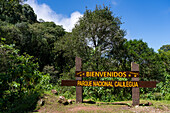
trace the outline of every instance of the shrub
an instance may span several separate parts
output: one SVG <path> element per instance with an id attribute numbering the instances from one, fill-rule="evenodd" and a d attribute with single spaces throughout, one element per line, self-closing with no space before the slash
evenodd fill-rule
<path id="1" fill-rule="evenodd" d="M 0 112 L 26 112 L 32 110 L 36 107 L 36 103 L 39 97 L 43 91 L 45 89 L 49 89 L 48 83 L 49 79 L 50 79 L 48 75 L 43 75 L 43 73 L 39 72 L 38 69 L 38 63 L 35 63 L 34 59 L 35 58 L 27 54 L 21 55 L 17 54 L 19 50 L 14 49 L 12 45 L 5 45 L 1 44 L 0 47 L 0 74 Z"/>

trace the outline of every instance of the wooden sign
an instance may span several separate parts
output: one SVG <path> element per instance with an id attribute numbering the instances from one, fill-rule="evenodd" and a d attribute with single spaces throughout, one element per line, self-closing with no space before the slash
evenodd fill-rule
<path id="1" fill-rule="evenodd" d="M 156 86 L 156 81 L 103 81 L 87 80 L 62 80 L 61 85 L 62 86 L 85 86 L 90 87 L 90 86 L 105 87 L 138 87 L 151 88 L 155 88 Z"/>
<path id="2" fill-rule="evenodd" d="M 62 80 L 61 85 L 64 86 L 76 86 L 76 103 L 82 103 L 83 101 L 83 86 L 104 87 L 131 87 L 132 89 L 132 103 L 135 107 L 135 105 L 139 105 L 140 94 L 139 93 L 139 87 L 148 88 L 155 88 L 156 86 L 156 81 L 139 81 L 139 65 L 133 62 L 131 64 L 131 71 L 81 71 L 81 58 L 77 57 L 76 58 L 76 73 L 75 71 L 76 80 Z M 122 77 L 127 78 L 132 77 L 132 81 L 103 81 L 87 80 L 83 80 L 82 77 Z"/>
<path id="3" fill-rule="evenodd" d="M 75 76 L 78 77 L 125 77 L 123 78 L 127 77 L 125 78 L 134 77 L 139 77 L 139 71 L 76 71 Z"/>
<path id="4" fill-rule="evenodd" d="M 83 87 L 77 86 L 76 87 L 76 103 L 82 103 L 83 101 Z M 76 56 L 75 62 L 76 62 L 75 66 L 76 64 L 76 71 L 81 71 L 81 67 L 82 63 L 81 58 L 77 57 Z M 82 80 L 82 77 L 76 77 L 76 80 Z"/>

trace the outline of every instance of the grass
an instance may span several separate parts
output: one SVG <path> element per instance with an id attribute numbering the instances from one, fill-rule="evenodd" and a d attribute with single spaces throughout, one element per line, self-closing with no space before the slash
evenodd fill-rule
<path id="1" fill-rule="evenodd" d="M 112 102 L 97 102 L 94 104 L 85 103 L 77 104 L 74 101 L 73 104 L 67 105 L 60 104 L 57 102 L 58 98 L 56 95 L 48 93 L 48 94 L 44 95 L 48 98 L 45 99 L 45 105 L 40 107 L 41 108 L 37 111 L 40 113 L 52 112 L 63 113 L 99 113 L 127 113 L 140 112 L 138 113 L 147 112 L 152 112 L 150 111 L 157 112 L 170 112 L 170 101 L 166 101 L 164 100 L 160 101 L 150 100 L 140 100 L 140 103 L 145 103 L 150 102 L 154 104 L 151 106 L 145 106 L 133 107 L 132 105 L 132 101 L 128 101 Z M 119 104 L 114 105 L 112 104 L 117 103 Z M 90 101 L 88 100 L 83 100 L 86 101 Z"/>

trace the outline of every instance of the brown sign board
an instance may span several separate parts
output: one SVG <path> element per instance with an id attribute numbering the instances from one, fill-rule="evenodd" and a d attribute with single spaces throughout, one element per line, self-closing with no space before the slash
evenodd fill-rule
<path id="1" fill-rule="evenodd" d="M 155 88 L 156 86 L 156 81 L 103 81 L 87 80 L 62 80 L 61 85 L 62 86 L 90 86 L 105 87 L 138 87 L 151 88 Z"/>
<path id="2" fill-rule="evenodd" d="M 126 78 L 133 77 L 139 77 L 139 71 L 76 71 L 75 76 L 78 77 L 122 77 Z"/>
<path id="3" fill-rule="evenodd" d="M 62 86 L 76 86 L 76 103 L 82 103 L 83 101 L 83 96 L 82 92 L 83 86 L 89 86 L 106 87 L 131 87 L 132 89 L 132 103 L 135 107 L 135 105 L 139 105 L 139 101 L 140 97 L 139 92 L 139 87 L 148 88 L 155 88 L 157 82 L 155 81 L 139 81 L 139 65 L 133 62 L 131 62 L 131 71 L 81 71 L 81 64 L 82 66 L 81 58 L 77 57 L 76 58 L 75 60 L 76 64 L 76 72 L 75 74 L 76 80 L 62 80 L 61 85 Z M 132 81 L 103 81 L 89 80 L 85 80 L 81 79 L 84 77 L 121 77 L 128 78 L 132 77 Z"/>

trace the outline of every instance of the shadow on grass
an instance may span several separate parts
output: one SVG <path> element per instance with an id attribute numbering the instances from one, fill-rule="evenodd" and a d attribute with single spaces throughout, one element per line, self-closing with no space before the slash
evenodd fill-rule
<path id="1" fill-rule="evenodd" d="M 101 103 L 97 103 L 97 104 L 104 105 L 123 105 L 132 106 L 130 107 L 134 106 L 129 103 L 115 102 L 110 103 L 112 102 L 103 102 L 105 103 L 101 102 Z M 149 106 L 154 105 L 150 102 L 146 102 L 148 103 L 142 103 L 138 105 L 140 106 Z"/>
<path id="2" fill-rule="evenodd" d="M 103 102 L 105 103 L 102 102 L 97 104 L 106 105 L 124 105 L 131 106 L 131 104 L 130 103 L 126 103 L 116 102 L 110 103 L 112 102 Z"/>
<path id="3" fill-rule="evenodd" d="M 140 106 L 149 106 L 154 105 L 150 102 L 146 102 L 148 103 L 142 103 L 138 105 Z"/>
<path id="4" fill-rule="evenodd" d="M 91 101 L 83 101 L 83 103 L 93 104 L 97 104 L 95 103 L 97 102 L 93 101 L 89 100 Z"/>

